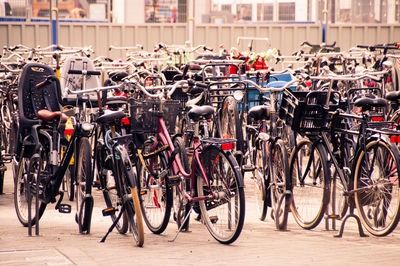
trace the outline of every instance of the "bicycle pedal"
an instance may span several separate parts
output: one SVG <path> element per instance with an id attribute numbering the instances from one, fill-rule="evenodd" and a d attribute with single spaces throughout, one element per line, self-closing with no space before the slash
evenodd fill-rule
<path id="1" fill-rule="evenodd" d="M 210 216 L 209 218 L 212 224 L 213 222 L 213 224 L 217 223 L 218 219 L 218 217 L 216 216 Z"/>
<path id="2" fill-rule="evenodd" d="M 94 180 L 93 187 L 97 188 L 101 188 L 101 185 L 99 180 L 96 180 L 95 182 Z"/>
<path id="3" fill-rule="evenodd" d="M 179 176 L 168 176 L 168 180 L 170 185 L 173 186 L 175 186 L 179 184 L 181 180 Z"/>
<path id="4" fill-rule="evenodd" d="M 58 209 L 59 212 L 62 213 L 71 213 L 72 208 L 70 204 L 59 204 Z"/>
<path id="5" fill-rule="evenodd" d="M 105 209 L 102 210 L 103 217 L 104 216 L 114 215 L 116 211 L 117 210 L 113 207 Z"/>
<path id="6" fill-rule="evenodd" d="M 243 165 L 242 168 L 243 171 L 246 172 L 250 172 L 255 170 L 255 167 L 252 165 Z"/>

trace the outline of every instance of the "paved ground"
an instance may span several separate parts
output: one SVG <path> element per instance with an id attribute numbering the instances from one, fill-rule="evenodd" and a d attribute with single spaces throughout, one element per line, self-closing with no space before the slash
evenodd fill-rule
<path id="1" fill-rule="evenodd" d="M 155 235 L 146 230 L 144 248 L 138 248 L 134 244 L 131 236 L 113 232 L 104 243 L 98 243 L 110 225 L 110 217 L 101 217 L 101 210 L 104 206 L 100 195 L 96 196 L 91 235 L 79 235 L 77 225 L 74 220 L 74 209 L 72 214 L 60 214 L 54 210 L 54 204 L 48 207 L 40 223 L 40 236 L 29 237 L 27 229 L 21 226 L 16 216 L 13 203 L 13 189 L 12 178 L 9 171 L 6 176 L 5 195 L 0 195 L 0 265 L 142 265 L 336 265 L 340 264 L 359 265 L 400 265 L 398 255 L 400 244 L 399 229 L 387 237 L 381 238 L 372 237 L 360 238 L 356 230 L 354 221 L 350 220 L 347 225 L 344 237 L 339 239 L 333 237 L 335 232 L 324 230 L 324 224 L 311 231 L 303 230 L 290 218 L 287 232 L 276 231 L 270 218 L 265 222 L 258 221 L 256 214 L 254 200 L 247 188 L 246 193 L 246 216 L 244 230 L 236 242 L 228 246 L 219 244 L 210 235 L 204 226 L 195 220 L 191 220 L 191 232 L 180 234 L 174 243 L 167 242 L 175 235 L 177 225 L 171 222 L 163 235 Z"/>

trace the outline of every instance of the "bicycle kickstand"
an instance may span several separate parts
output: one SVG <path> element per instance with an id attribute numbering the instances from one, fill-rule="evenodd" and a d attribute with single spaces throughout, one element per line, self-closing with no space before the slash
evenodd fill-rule
<path id="1" fill-rule="evenodd" d="M 192 204 L 188 213 L 187 213 L 185 218 L 178 230 L 176 234 L 173 239 L 167 241 L 170 242 L 174 242 L 176 239 L 178 235 L 182 230 L 183 226 L 184 227 L 187 220 L 190 216 L 191 211 L 192 212 L 193 207 Z"/>
<path id="2" fill-rule="evenodd" d="M 122 216 L 124 212 L 125 206 L 123 205 L 121 209 L 117 218 L 110 227 L 108 231 L 104 237 L 100 240 L 100 243 L 104 243 L 106 239 L 108 236 L 116 226 Z"/>

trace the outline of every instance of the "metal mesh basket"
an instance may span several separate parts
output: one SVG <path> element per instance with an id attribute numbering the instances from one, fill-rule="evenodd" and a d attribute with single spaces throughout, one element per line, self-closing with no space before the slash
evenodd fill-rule
<path id="1" fill-rule="evenodd" d="M 167 101 L 163 103 L 163 108 L 161 113 L 160 110 L 160 100 L 147 99 L 143 100 L 133 100 L 130 105 L 131 117 L 131 128 L 132 132 L 141 133 L 156 133 L 158 128 L 158 118 L 163 117 L 166 126 L 169 133 L 171 134 L 175 133 L 175 126 L 179 111 L 180 105 L 180 101 L 174 100 Z"/>

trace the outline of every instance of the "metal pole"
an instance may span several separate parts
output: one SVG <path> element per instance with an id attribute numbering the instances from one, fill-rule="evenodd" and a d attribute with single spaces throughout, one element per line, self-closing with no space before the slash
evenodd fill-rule
<path id="1" fill-rule="evenodd" d="M 193 46 L 194 46 L 194 8 L 195 3 L 193 2 L 196 0 L 189 0 L 187 1 L 188 5 L 188 16 L 187 20 L 188 28 L 188 37 L 192 47 Z"/>
<path id="2" fill-rule="evenodd" d="M 325 43 L 326 43 L 327 30 L 328 24 L 328 0 L 325 0 L 324 5 L 324 9 L 322 10 L 323 16 L 322 33 L 322 42 Z"/>

